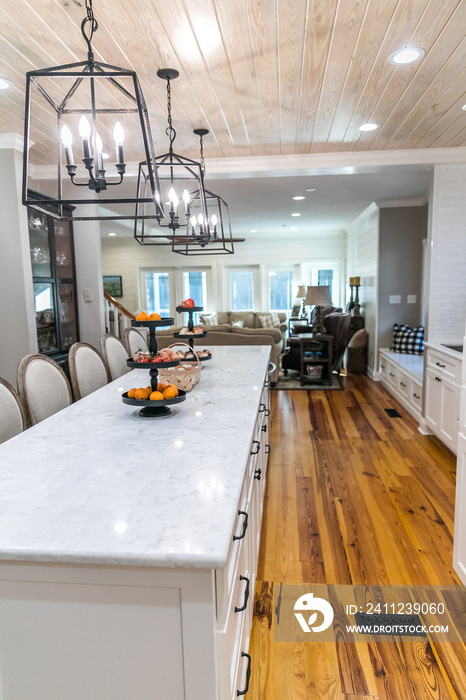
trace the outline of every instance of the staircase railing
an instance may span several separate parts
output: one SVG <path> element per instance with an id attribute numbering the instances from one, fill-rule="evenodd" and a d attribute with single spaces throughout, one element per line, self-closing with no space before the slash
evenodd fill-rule
<path id="1" fill-rule="evenodd" d="M 130 324 L 131 319 L 135 319 L 135 316 L 129 311 L 113 297 L 105 291 L 104 292 L 105 322 L 106 332 L 114 335 L 123 340 L 123 332 Z"/>

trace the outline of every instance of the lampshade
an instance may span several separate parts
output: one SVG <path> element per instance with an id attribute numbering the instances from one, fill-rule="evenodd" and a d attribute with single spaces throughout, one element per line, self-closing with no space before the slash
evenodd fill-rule
<path id="1" fill-rule="evenodd" d="M 298 288 L 297 295 L 296 293 L 296 298 L 304 298 L 306 295 L 307 287 L 304 285 L 300 285 Z"/>
<path id="2" fill-rule="evenodd" d="M 331 305 L 330 286 L 320 285 L 322 286 L 308 286 L 305 301 L 305 305 L 318 306 L 326 306 Z"/>

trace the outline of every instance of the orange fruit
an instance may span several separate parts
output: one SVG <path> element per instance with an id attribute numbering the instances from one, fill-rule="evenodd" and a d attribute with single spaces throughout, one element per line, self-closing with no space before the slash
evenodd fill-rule
<path id="1" fill-rule="evenodd" d="M 163 392 L 163 396 L 165 399 L 169 399 L 176 398 L 178 395 L 178 390 L 176 387 L 168 386 Z"/>
<path id="2" fill-rule="evenodd" d="M 135 398 L 135 394 L 136 390 L 135 388 L 131 388 L 127 393 L 127 397 L 132 399 Z"/>
<path id="3" fill-rule="evenodd" d="M 149 320 L 148 314 L 144 312 L 140 312 L 136 317 L 136 321 L 145 321 Z"/>
<path id="4" fill-rule="evenodd" d="M 153 391 L 150 395 L 150 400 L 162 400 L 164 399 L 164 395 L 162 392 L 158 391 Z"/>
<path id="5" fill-rule="evenodd" d="M 161 382 L 159 382 L 157 386 L 157 391 L 162 393 L 167 386 L 167 385 Z"/>
<path id="6" fill-rule="evenodd" d="M 176 395 L 178 395 L 178 389 L 176 385 L 174 384 L 170 384 L 169 383 L 168 388 L 170 388 L 176 391 Z"/>
<path id="7" fill-rule="evenodd" d="M 161 315 L 155 312 L 150 314 L 149 313 L 148 320 L 153 321 L 161 320 Z"/>
<path id="8" fill-rule="evenodd" d="M 151 386 L 148 386 L 147 385 L 146 390 L 150 396 L 150 392 L 151 394 L 153 390 Z"/>
<path id="9" fill-rule="evenodd" d="M 146 390 L 148 389 L 142 388 L 138 388 L 135 392 L 134 398 L 138 400 L 144 400 L 148 399 L 150 392 Z"/>

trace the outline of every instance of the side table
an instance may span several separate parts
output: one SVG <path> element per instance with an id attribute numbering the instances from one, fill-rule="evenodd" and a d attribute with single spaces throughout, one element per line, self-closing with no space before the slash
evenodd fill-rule
<path id="1" fill-rule="evenodd" d="M 326 384 L 330 386 L 332 381 L 332 348 L 333 336 L 327 335 L 317 335 L 306 333 L 297 335 L 300 341 L 300 363 L 301 385 L 308 383 L 319 384 Z M 322 366 L 321 376 L 315 379 L 307 374 L 308 367 Z"/>

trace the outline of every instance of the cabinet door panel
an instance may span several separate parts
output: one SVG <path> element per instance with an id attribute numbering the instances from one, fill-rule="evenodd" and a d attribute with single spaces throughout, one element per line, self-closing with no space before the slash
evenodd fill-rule
<path id="1" fill-rule="evenodd" d="M 448 380 L 443 379 L 440 383 L 441 389 L 441 395 L 440 408 L 441 412 L 440 421 L 440 437 L 449 448 L 456 452 L 457 439 L 459 423 L 459 386 Z"/>
<path id="2" fill-rule="evenodd" d="M 454 539 L 454 555 L 453 560 L 454 568 L 464 585 L 466 585 L 466 436 L 460 433 L 458 437 L 458 453 L 457 472 L 456 489 L 455 512 Z"/>
<path id="3" fill-rule="evenodd" d="M 438 433 L 440 429 L 440 410 L 441 388 L 438 376 L 432 370 L 428 369 L 426 372 L 426 381 L 425 390 L 426 394 L 425 415 L 426 422 L 431 429 Z"/>

